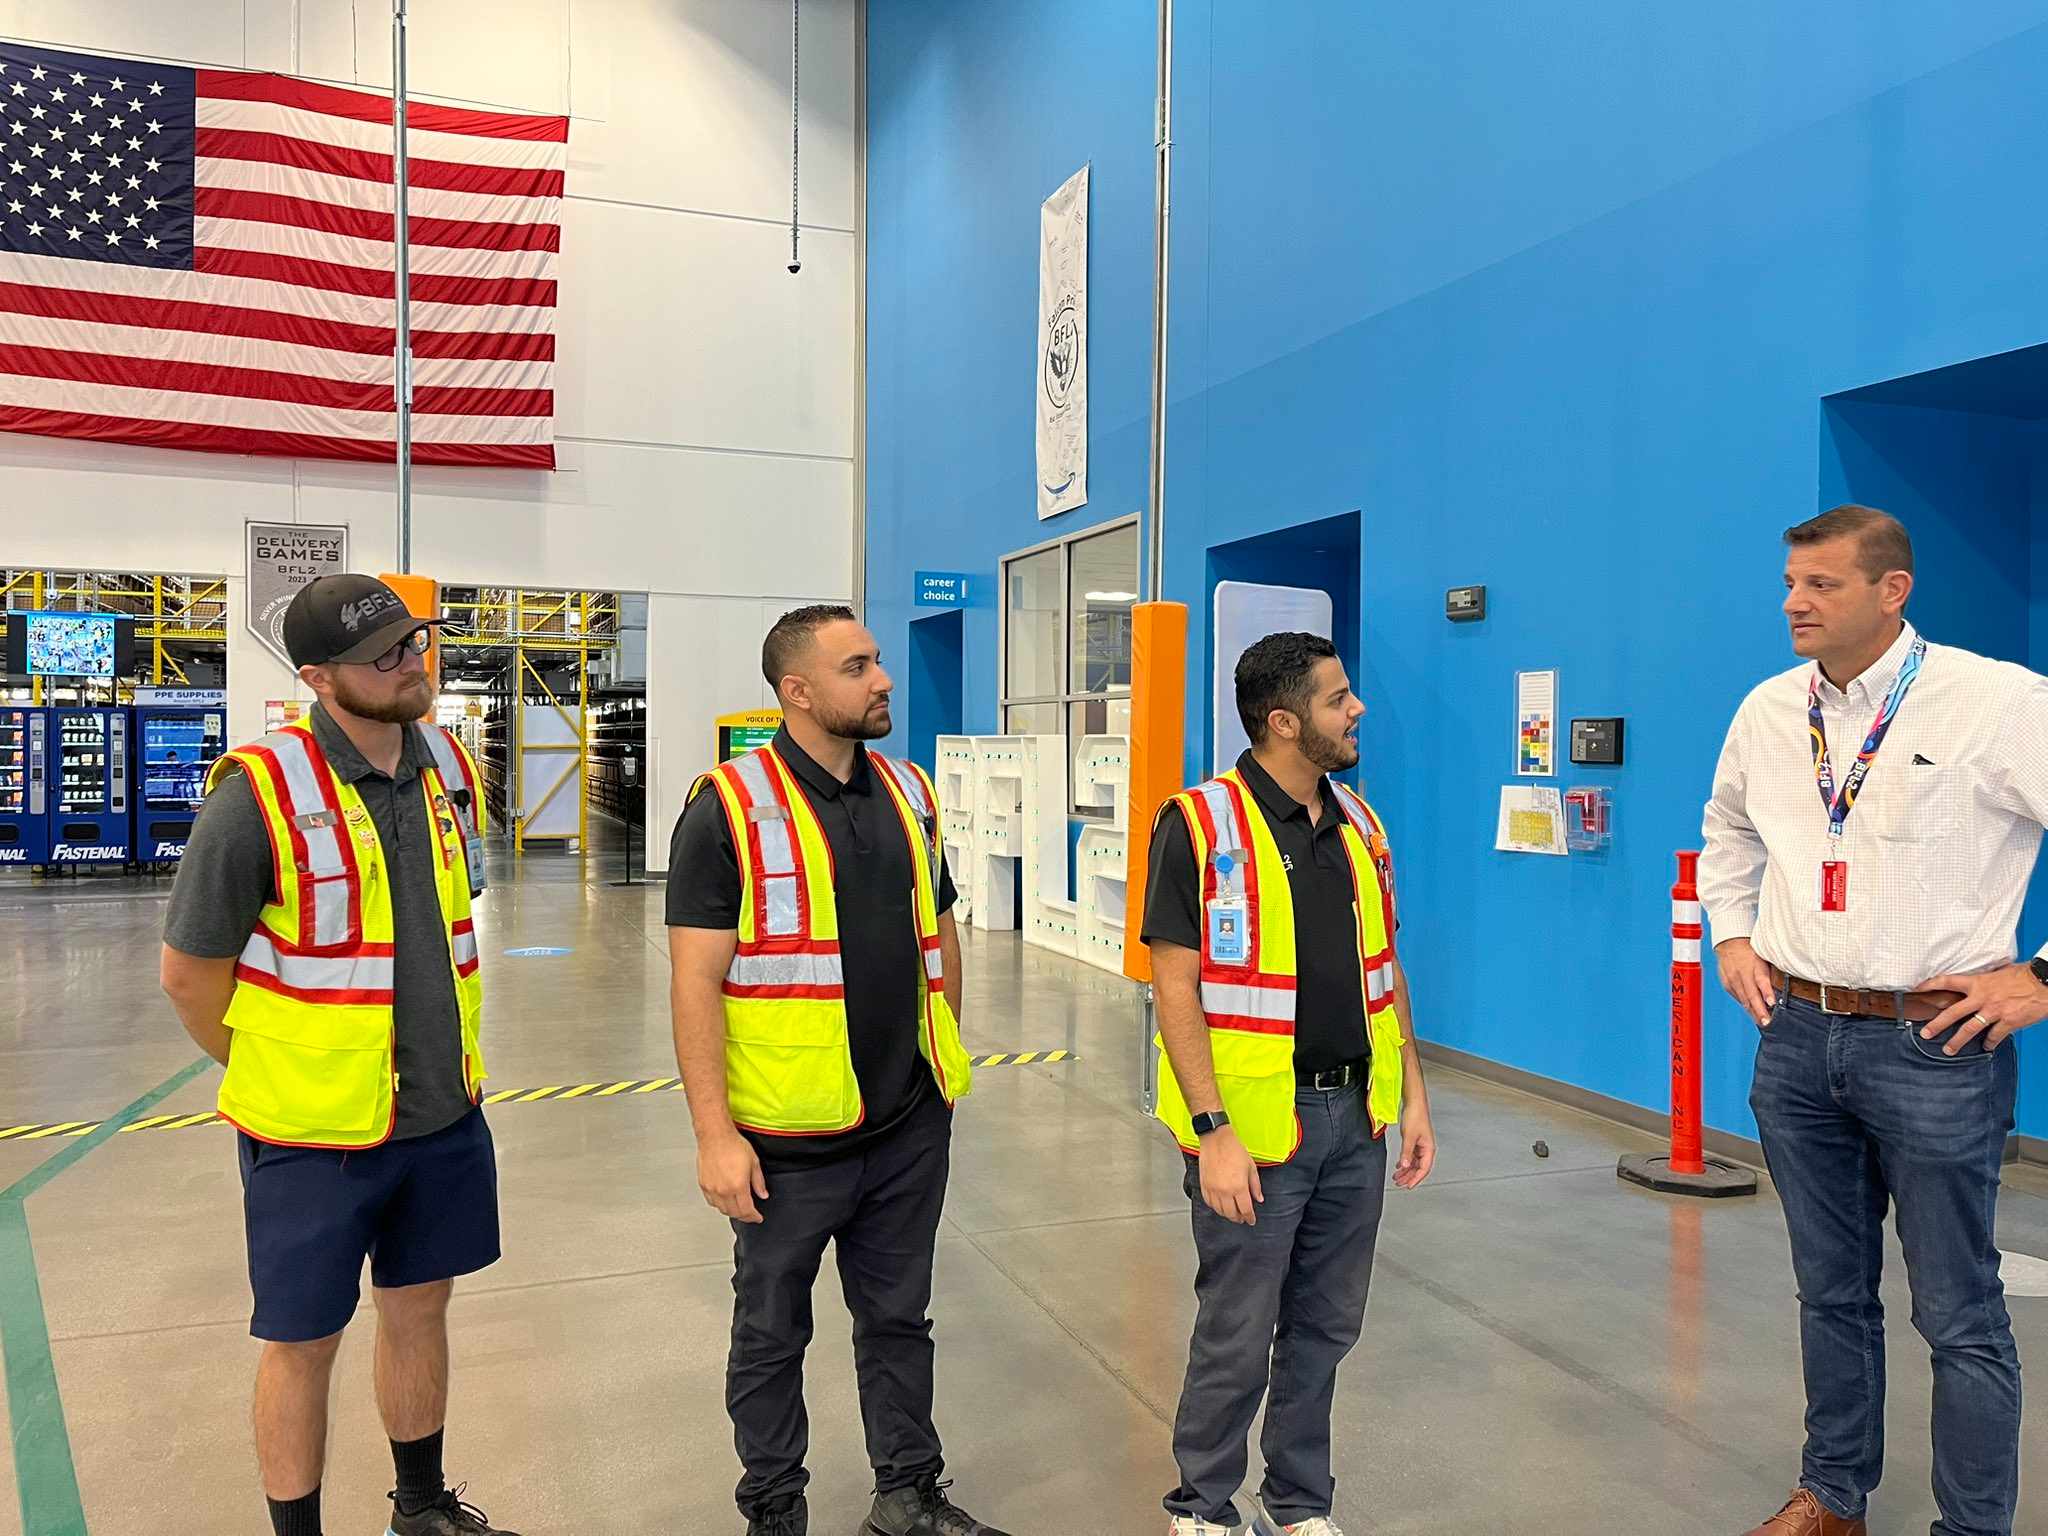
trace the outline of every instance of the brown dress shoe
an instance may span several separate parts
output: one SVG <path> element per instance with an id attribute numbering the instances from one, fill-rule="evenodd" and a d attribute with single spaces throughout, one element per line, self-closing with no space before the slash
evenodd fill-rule
<path id="1" fill-rule="evenodd" d="M 1779 1514 L 1749 1532 L 1745 1536 L 1867 1536 L 1866 1522 L 1862 1520 L 1846 1520 L 1828 1511 L 1808 1489 L 1800 1488 Z"/>

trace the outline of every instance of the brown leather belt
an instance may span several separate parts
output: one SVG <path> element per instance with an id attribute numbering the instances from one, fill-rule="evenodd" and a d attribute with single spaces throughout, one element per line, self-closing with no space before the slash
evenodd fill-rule
<path id="1" fill-rule="evenodd" d="M 1927 1023 L 1964 998 L 1962 993 L 1943 991 L 1903 993 L 1836 987 L 1788 976 L 1773 965 L 1769 970 L 1776 987 L 1794 997 L 1820 1006 L 1823 1012 L 1833 1016 L 1859 1015 L 1916 1023 Z"/>

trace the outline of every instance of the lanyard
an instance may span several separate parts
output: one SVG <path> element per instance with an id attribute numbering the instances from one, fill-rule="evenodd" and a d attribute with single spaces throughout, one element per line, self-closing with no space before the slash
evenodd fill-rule
<path id="1" fill-rule="evenodd" d="M 1927 649 L 1924 637 L 1917 637 L 1860 750 L 1837 792 L 1818 692 L 1818 668 L 1809 686 L 1809 725 L 1818 791 L 1830 819 L 1829 835 L 1839 838 L 1873 762 L 1917 676 Z"/>

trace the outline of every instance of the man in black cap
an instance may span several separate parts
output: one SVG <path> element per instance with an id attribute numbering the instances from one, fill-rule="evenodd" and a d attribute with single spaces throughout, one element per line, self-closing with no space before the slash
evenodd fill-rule
<path id="1" fill-rule="evenodd" d="M 500 1256 L 495 1158 L 481 1103 L 479 950 L 470 911 L 483 875 L 478 773 L 456 737 L 429 722 L 437 687 L 425 664 L 433 618 L 416 617 L 384 582 L 354 573 L 320 578 L 297 593 L 284 619 L 283 640 L 301 679 L 319 699 L 306 719 L 223 756 L 214 767 L 169 904 L 160 978 L 189 1034 L 224 1066 L 220 1113 L 237 1126 L 254 1312 L 250 1331 L 264 1342 L 254 1405 L 258 1456 L 276 1536 L 318 1536 L 332 1366 L 369 1258 L 377 1317 L 375 1384 L 396 1467 L 390 1536 L 494 1536 L 484 1516 L 447 1489 L 441 1463 L 448 1374 L 447 1311 L 454 1277 L 484 1269 Z"/>

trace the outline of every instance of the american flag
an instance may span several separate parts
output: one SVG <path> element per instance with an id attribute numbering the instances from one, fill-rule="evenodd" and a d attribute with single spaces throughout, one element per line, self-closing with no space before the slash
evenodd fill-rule
<path id="1" fill-rule="evenodd" d="M 0 430 L 258 455 L 389 461 L 395 459 L 392 105 L 391 98 L 281 75 L 193 69 L 0 44 Z M 551 374 L 567 119 L 409 104 L 415 460 L 421 464 L 554 467 Z"/>

